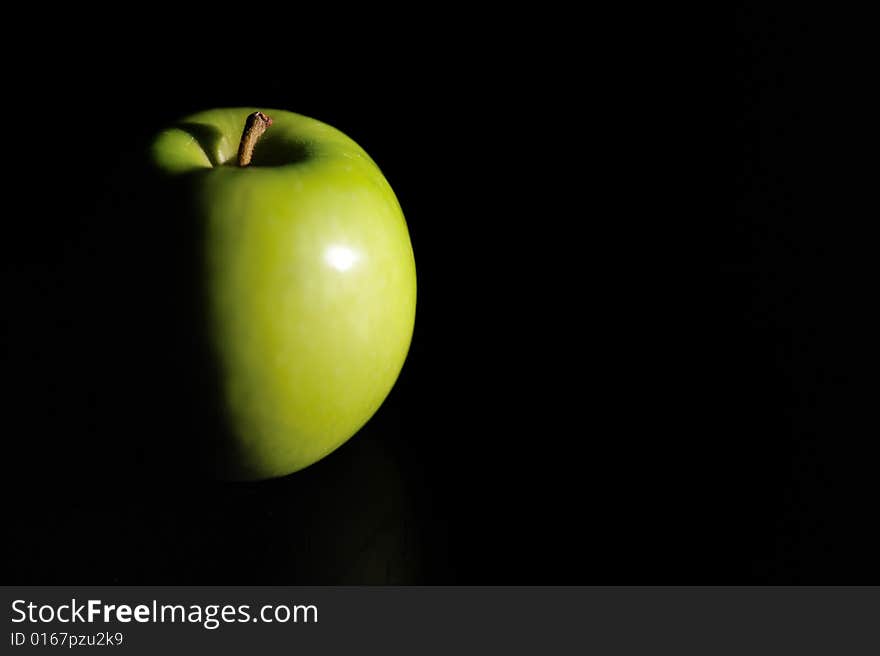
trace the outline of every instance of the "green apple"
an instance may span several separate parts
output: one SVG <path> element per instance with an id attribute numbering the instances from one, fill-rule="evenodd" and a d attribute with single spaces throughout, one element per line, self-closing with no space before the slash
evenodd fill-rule
<path id="1" fill-rule="evenodd" d="M 243 167 L 237 159 L 246 122 L 257 111 L 249 107 L 198 112 L 156 135 L 151 154 L 164 185 L 175 187 L 168 213 L 192 222 L 199 236 L 198 288 L 205 304 L 205 326 L 228 435 L 214 444 L 230 478 L 253 480 L 287 475 L 310 465 L 339 447 L 362 427 L 382 404 L 401 371 L 413 333 L 416 298 L 416 276 L 413 252 L 404 216 L 389 183 L 365 151 L 339 130 L 308 117 L 281 110 L 265 110 L 272 123 L 253 148 L 253 159 Z"/>

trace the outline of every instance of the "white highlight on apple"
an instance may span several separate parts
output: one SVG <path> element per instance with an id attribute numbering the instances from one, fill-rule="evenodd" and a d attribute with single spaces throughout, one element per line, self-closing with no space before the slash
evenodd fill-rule
<path id="1" fill-rule="evenodd" d="M 349 270 L 354 264 L 358 258 L 357 254 L 350 248 L 343 246 L 334 245 L 327 248 L 324 255 L 325 261 L 331 266 L 339 271 L 343 272 Z"/>

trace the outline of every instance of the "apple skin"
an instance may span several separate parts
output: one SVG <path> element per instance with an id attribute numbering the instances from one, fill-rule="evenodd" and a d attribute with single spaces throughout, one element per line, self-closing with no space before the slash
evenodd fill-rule
<path id="1" fill-rule="evenodd" d="M 157 135 L 152 143 L 152 159 L 164 183 L 169 214 L 193 222 L 201 249 L 195 274 L 205 310 L 203 316 L 207 346 L 214 363 L 226 434 L 209 445 L 225 479 L 256 480 L 287 475 L 320 460 L 355 434 L 381 406 L 401 371 L 413 334 L 416 300 L 416 276 L 413 252 L 404 216 L 392 189 L 373 160 L 353 140 L 329 125 L 288 111 L 263 109 L 274 121 L 257 145 L 251 165 L 242 169 L 234 164 L 242 129 L 253 108 L 229 108 L 195 113 Z"/>

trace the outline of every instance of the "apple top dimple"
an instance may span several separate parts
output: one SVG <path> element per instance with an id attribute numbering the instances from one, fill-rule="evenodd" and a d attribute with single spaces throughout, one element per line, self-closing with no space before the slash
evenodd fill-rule
<path id="1" fill-rule="evenodd" d="M 238 168 L 238 157 L 243 129 L 249 117 L 253 116 L 273 128 L 265 130 L 256 144 L 248 168 L 295 166 L 314 161 L 330 154 L 376 166 L 359 145 L 340 131 L 315 119 L 282 110 L 257 110 L 245 108 L 211 110 L 190 115 L 157 135 L 152 144 L 152 158 L 159 170 L 169 174 L 179 174 L 220 167 Z"/>

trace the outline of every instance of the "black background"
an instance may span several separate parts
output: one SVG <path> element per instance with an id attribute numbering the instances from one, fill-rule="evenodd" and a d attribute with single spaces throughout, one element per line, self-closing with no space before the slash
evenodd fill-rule
<path id="1" fill-rule="evenodd" d="M 859 419 L 868 395 L 856 378 L 864 261 L 855 254 L 856 235 L 843 222 L 859 214 L 840 190 L 843 162 L 823 127 L 846 96 L 847 82 L 804 49 L 824 32 L 808 20 L 741 13 L 737 16 L 733 147 L 727 139 L 730 101 L 709 101 L 710 88 L 731 89 L 729 68 L 695 65 L 692 56 L 660 65 L 657 50 L 638 52 L 534 25 L 528 31 L 455 20 L 413 30 L 354 30 L 316 47 L 296 32 L 281 56 L 262 48 L 184 48 L 171 34 L 166 43 L 89 42 L 95 55 L 64 41 L 44 65 L 17 54 L 7 80 L 17 102 L 4 124 L 9 128 L 4 229 L 5 337 L 4 524 L 10 550 L 4 581 L 15 583 L 293 584 L 298 583 L 857 583 L 876 578 L 871 436 Z M 351 136 L 371 154 L 395 189 L 408 222 L 417 264 L 419 296 L 414 340 L 404 370 L 385 404 L 361 432 L 328 458 L 291 477 L 257 484 L 216 484 L 181 475 L 180 458 L 195 431 L 186 394 L 193 376 L 173 342 L 182 322 L 163 291 L 174 287 L 180 261 L 176 227 L 136 196 L 143 148 L 157 129 L 194 110 L 237 105 L 286 108 L 323 120 Z M 728 197 L 731 158 L 736 185 L 733 214 Z"/>

